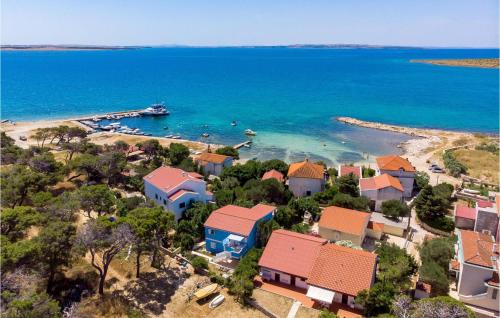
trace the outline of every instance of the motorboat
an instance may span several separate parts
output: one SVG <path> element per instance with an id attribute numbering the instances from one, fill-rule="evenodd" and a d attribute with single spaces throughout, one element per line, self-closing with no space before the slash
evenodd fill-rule
<path id="1" fill-rule="evenodd" d="M 155 103 L 157 104 L 153 104 L 144 110 L 140 112 L 141 115 L 152 116 L 158 116 L 165 115 L 169 115 L 169 111 L 167 110 L 165 105 L 162 103 Z"/>
<path id="2" fill-rule="evenodd" d="M 249 144 L 244 144 L 244 147 L 247 148 L 251 148 L 251 145 Z"/>
<path id="3" fill-rule="evenodd" d="M 171 133 L 170 135 L 166 135 L 165 138 L 172 138 L 173 136 Z"/>
<path id="4" fill-rule="evenodd" d="M 237 122 L 236 121 L 232 121 L 231 124 L 231 126 L 237 126 Z"/>
<path id="5" fill-rule="evenodd" d="M 255 133 L 254 131 L 250 129 L 246 129 L 244 133 L 246 133 L 244 134 L 250 136 L 254 136 L 256 135 L 256 131 Z"/>
<path id="6" fill-rule="evenodd" d="M 170 138 L 174 139 L 179 139 L 182 137 L 179 135 L 175 135 Z"/>
<path id="7" fill-rule="evenodd" d="M 199 300 L 205 298 L 215 292 L 218 288 L 218 284 L 214 283 L 199 289 L 194 294 L 195 297 Z"/>
<path id="8" fill-rule="evenodd" d="M 215 308 L 224 302 L 225 299 L 224 295 L 218 295 L 210 302 L 209 307 L 210 308 L 212 309 Z"/>
<path id="9" fill-rule="evenodd" d="M 207 133 L 203 133 L 201 136 L 205 138 L 208 138 L 210 135 Z"/>
<path id="10" fill-rule="evenodd" d="M 120 128 L 121 125 L 120 122 L 113 122 L 115 123 L 110 123 L 109 126 L 111 126 L 113 128 Z M 125 125 L 124 128 L 126 127 Z"/>

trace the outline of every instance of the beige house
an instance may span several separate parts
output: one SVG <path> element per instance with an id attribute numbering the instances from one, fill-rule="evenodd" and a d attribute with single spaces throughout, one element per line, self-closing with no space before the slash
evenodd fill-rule
<path id="1" fill-rule="evenodd" d="M 196 163 L 203 167 L 204 172 L 211 175 L 219 176 L 224 168 L 232 166 L 233 161 L 233 157 L 208 152 L 204 152 L 195 159 Z"/>
<path id="2" fill-rule="evenodd" d="M 313 194 L 324 190 L 325 180 L 325 170 L 322 165 L 313 163 L 307 159 L 302 162 L 292 163 L 289 168 L 288 174 L 288 185 L 291 192 L 297 197 L 309 196 Z"/>
<path id="3" fill-rule="evenodd" d="M 319 223 L 319 236 L 332 242 L 347 240 L 358 246 L 361 246 L 366 235 L 367 228 L 370 218 L 370 213 L 363 212 L 334 206 L 330 206 L 323 210 Z"/>
<path id="4" fill-rule="evenodd" d="M 377 174 L 379 175 L 388 174 L 394 177 L 399 179 L 400 182 L 404 189 L 403 197 L 408 198 L 412 196 L 413 187 L 414 183 L 414 178 L 416 170 L 408 160 L 399 156 L 393 155 L 389 155 L 376 158 L 377 168 Z"/>
<path id="5" fill-rule="evenodd" d="M 499 292 L 500 286 L 498 273 L 500 264 L 499 257 L 499 249 L 492 235 L 485 234 L 466 230 L 457 230 L 456 259 L 451 261 L 450 269 L 456 273 L 458 298 L 463 302 L 470 305 L 494 311 L 498 316 L 500 303 Z"/>
<path id="6" fill-rule="evenodd" d="M 403 187 L 398 179 L 388 174 L 384 174 L 369 178 L 361 178 L 359 181 L 359 186 L 361 195 L 369 198 L 371 202 L 370 208 L 375 211 L 380 211 L 383 202 L 389 200 L 395 200 L 402 201 L 403 199 L 404 188 Z"/>

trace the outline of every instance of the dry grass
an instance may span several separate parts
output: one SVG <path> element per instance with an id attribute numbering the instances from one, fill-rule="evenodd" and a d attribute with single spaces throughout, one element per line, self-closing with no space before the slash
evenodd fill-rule
<path id="1" fill-rule="evenodd" d="M 301 306 L 297 312 L 295 318 L 318 318 L 321 312 L 319 310 L 311 308 L 306 308 L 308 307 Z"/>
<path id="2" fill-rule="evenodd" d="M 114 295 L 105 295 L 104 297 L 96 296 L 91 297 L 87 298 L 80 303 L 77 310 L 77 317 L 94 318 L 128 318 L 133 312 L 137 312 L 137 310 L 131 306 L 129 304 L 125 298 Z"/>
<path id="3" fill-rule="evenodd" d="M 431 64 L 449 66 L 473 67 L 486 68 L 499 68 L 499 58 L 478 58 L 476 59 L 448 59 L 426 60 L 412 60 L 409 62 L 414 62 Z"/>
<path id="4" fill-rule="evenodd" d="M 282 296 L 257 288 L 253 293 L 253 298 L 261 305 L 279 317 L 287 317 L 289 311 L 293 303 L 292 299 Z"/>
<path id="5" fill-rule="evenodd" d="M 461 149 L 454 151 L 454 153 L 458 161 L 465 165 L 468 169 L 468 175 L 475 178 L 482 179 L 488 182 L 498 184 L 499 180 L 499 158 L 498 154 L 493 153 L 481 150 L 467 149 Z"/>

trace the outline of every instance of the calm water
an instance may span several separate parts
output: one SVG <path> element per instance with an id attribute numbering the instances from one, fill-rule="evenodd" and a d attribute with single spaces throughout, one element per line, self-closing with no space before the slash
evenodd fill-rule
<path id="1" fill-rule="evenodd" d="M 245 140 L 244 129 L 251 128 L 257 132 L 253 149 L 243 150 L 245 157 L 301 159 L 306 153 L 330 161 L 355 161 L 366 151 L 375 155 L 396 151 L 395 145 L 408 137 L 400 135 L 347 126 L 331 120 L 336 116 L 351 116 L 361 119 L 402 125 L 485 132 L 498 132 L 498 117 L 499 89 L 498 70 L 438 66 L 407 62 L 411 59 L 497 57 L 498 50 L 347 49 L 217 48 L 162 48 L 124 51 L 2 52 L 1 117 L 15 120 L 28 120 L 69 117 L 79 115 L 143 108 L 156 101 L 166 101 L 172 114 L 168 117 L 144 119 L 121 119 L 122 123 L 156 135 L 179 134 L 184 138 L 200 140 L 203 132 L 210 133 L 209 142 L 232 144 Z M 232 120 L 238 120 L 238 127 L 229 126 Z"/>

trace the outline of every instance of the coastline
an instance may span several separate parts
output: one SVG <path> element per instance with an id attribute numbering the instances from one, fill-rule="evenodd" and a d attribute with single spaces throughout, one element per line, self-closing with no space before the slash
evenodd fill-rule
<path id="1" fill-rule="evenodd" d="M 500 68 L 500 59 L 496 58 L 477 58 L 473 59 L 414 59 L 410 60 L 410 63 L 420 63 L 437 65 L 444 66 L 471 67 L 478 68 L 491 68 L 496 69 Z"/>

